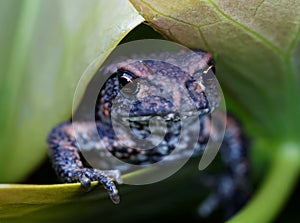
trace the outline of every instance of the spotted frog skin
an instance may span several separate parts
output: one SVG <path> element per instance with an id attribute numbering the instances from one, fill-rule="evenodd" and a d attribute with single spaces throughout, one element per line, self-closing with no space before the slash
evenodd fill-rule
<path id="1" fill-rule="evenodd" d="M 112 155 L 125 162 L 137 165 L 149 165 L 158 162 L 168 155 L 169 162 L 175 162 L 181 156 L 185 156 L 184 149 L 174 154 L 170 153 L 176 148 L 176 143 L 182 129 L 181 122 L 185 124 L 185 117 L 192 116 L 199 118 L 200 130 L 194 154 L 202 154 L 209 138 L 210 134 L 214 134 L 212 123 L 210 115 L 219 104 L 219 96 L 216 92 L 216 84 L 204 81 L 203 76 L 210 71 L 215 71 L 212 55 L 196 49 L 197 59 L 185 51 L 164 53 L 157 56 L 160 60 L 145 59 L 141 60 L 127 59 L 110 64 L 103 72 L 103 77 L 109 77 L 99 92 L 95 109 L 95 122 L 87 121 L 65 122 L 54 128 L 49 135 L 48 140 L 50 155 L 56 173 L 63 182 L 79 182 L 86 191 L 90 190 L 92 181 L 97 181 L 104 186 L 113 202 L 119 204 L 120 198 L 115 183 L 122 183 L 120 170 L 103 170 L 86 165 L 79 148 L 77 139 L 82 141 L 83 147 L 98 152 L 96 156 L 101 160 L 101 156 L 107 156 Z M 202 215 L 207 215 L 219 205 L 230 206 L 228 203 L 234 204 L 233 211 L 245 203 L 246 199 L 248 180 L 248 168 L 247 147 L 244 142 L 244 138 L 239 124 L 233 117 L 217 114 L 218 119 L 227 119 L 227 124 L 223 142 L 220 151 L 221 158 L 225 164 L 224 173 L 219 174 L 215 181 L 215 192 L 204 201 L 199 210 Z M 149 120 L 154 117 L 164 121 L 166 130 L 163 139 L 158 143 L 148 135 L 155 134 L 155 130 L 149 128 Z M 112 125 L 112 116 L 118 117 L 119 122 L 129 122 L 131 130 L 137 138 L 143 140 L 152 145 L 152 149 L 144 150 L 142 144 L 132 139 L 131 133 L 119 126 L 117 135 Z M 182 133 L 187 141 L 189 140 L 189 132 L 193 131 L 193 123 L 186 123 L 188 130 Z M 78 135 L 75 136 L 74 125 L 76 126 Z M 172 62 L 177 58 L 181 59 L 176 61 L 176 67 Z M 193 100 L 185 100 L 188 92 L 188 96 Z M 98 136 L 101 140 L 101 144 L 96 140 Z M 125 115 L 128 110 L 130 115 Z M 110 165 L 104 162 L 104 166 Z"/>

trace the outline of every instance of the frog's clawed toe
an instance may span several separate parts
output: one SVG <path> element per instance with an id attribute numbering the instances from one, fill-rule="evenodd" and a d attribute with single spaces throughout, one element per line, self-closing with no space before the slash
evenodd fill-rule
<path id="1" fill-rule="evenodd" d="M 90 191 L 91 187 L 91 180 L 83 174 L 82 174 L 80 178 L 79 176 L 79 180 L 81 184 L 81 185 L 85 192 L 86 190 L 86 192 Z"/>
<path id="2" fill-rule="evenodd" d="M 90 191 L 91 187 L 91 182 L 93 181 L 97 181 L 104 186 L 104 187 L 107 191 L 112 201 L 116 204 L 120 203 L 120 198 L 118 194 L 118 191 L 113 180 L 114 180 L 118 183 L 122 183 L 120 171 L 116 170 L 111 170 L 103 171 L 95 169 L 89 168 L 80 168 L 75 171 L 75 176 L 76 180 L 80 182 L 82 186 L 85 191 Z"/>

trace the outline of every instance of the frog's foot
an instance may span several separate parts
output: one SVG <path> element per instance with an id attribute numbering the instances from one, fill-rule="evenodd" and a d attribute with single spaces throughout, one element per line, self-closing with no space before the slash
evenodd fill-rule
<path id="1" fill-rule="evenodd" d="M 221 177 L 218 179 L 212 179 L 215 177 L 211 176 L 207 176 L 203 178 L 205 178 L 209 181 L 204 183 L 215 188 L 213 192 L 202 202 L 198 209 L 198 213 L 203 217 L 208 217 L 214 211 L 219 207 L 220 207 L 222 203 L 226 200 L 230 199 L 234 192 L 233 183 L 232 179 L 229 177 Z"/>
<path id="2" fill-rule="evenodd" d="M 198 213 L 203 217 L 207 217 L 218 208 L 221 207 L 225 210 L 225 218 L 227 219 L 235 213 L 246 203 L 249 198 L 250 194 L 250 190 L 246 183 L 246 179 L 236 179 L 229 175 L 224 174 L 224 175 L 218 177 L 210 182 L 214 184 L 213 187 L 215 188 L 213 192 L 202 202 L 198 209 Z"/>
<path id="3" fill-rule="evenodd" d="M 120 203 L 120 198 L 118 192 L 118 191 L 113 180 L 114 180 L 118 183 L 122 183 L 121 174 L 119 170 L 101 170 L 89 168 L 79 168 L 75 170 L 74 171 L 74 175 L 71 177 L 74 179 L 78 182 L 80 182 L 82 186 L 85 191 L 89 191 L 91 188 L 91 182 L 93 181 L 97 181 L 104 186 L 105 189 L 107 190 L 110 197 L 112 201 L 116 204 Z"/>

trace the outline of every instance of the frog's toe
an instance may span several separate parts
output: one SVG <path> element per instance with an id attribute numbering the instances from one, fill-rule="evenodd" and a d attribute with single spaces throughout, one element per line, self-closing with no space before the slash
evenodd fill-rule
<path id="1" fill-rule="evenodd" d="M 105 171 L 97 171 L 98 173 L 95 180 L 96 180 L 103 185 L 108 192 L 109 195 L 112 201 L 116 204 L 118 204 L 120 202 L 120 198 L 118 194 L 118 191 L 112 179 L 106 175 L 105 176 Z"/>
<path id="2" fill-rule="evenodd" d="M 201 204 L 198 209 L 198 213 L 203 217 L 207 217 L 208 216 L 217 209 L 221 207 L 224 210 L 226 219 L 230 218 L 234 214 L 246 203 L 249 197 L 249 190 L 242 185 L 241 185 L 245 180 L 235 178 L 229 175 L 224 174 L 215 179 L 214 186 L 214 190 Z"/>
<path id="3" fill-rule="evenodd" d="M 198 214 L 203 217 L 205 218 L 209 216 L 215 210 L 216 210 L 220 203 L 220 200 L 217 194 L 213 193 L 207 198 L 203 202 L 198 208 Z"/>
<path id="4" fill-rule="evenodd" d="M 113 180 L 117 178 L 120 182 L 121 176 L 121 175 L 119 171 L 110 170 L 108 171 L 103 171 L 95 169 L 87 168 L 77 169 L 75 176 L 76 174 L 77 181 L 79 181 L 85 191 L 89 191 L 91 188 L 91 182 L 93 181 L 97 181 L 104 186 L 104 187 L 107 191 L 112 201 L 117 204 L 120 202 L 120 198 L 118 194 L 118 191 Z"/>
<path id="5" fill-rule="evenodd" d="M 90 191 L 91 187 L 91 180 L 87 177 L 84 175 L 79 179 L 82 187 L 86 192 Z"/>

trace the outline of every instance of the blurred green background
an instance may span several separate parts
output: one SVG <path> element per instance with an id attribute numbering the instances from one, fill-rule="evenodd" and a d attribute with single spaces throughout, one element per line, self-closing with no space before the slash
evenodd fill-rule
<path id="1" fill-rule="evenodd" d="M 152 185 L 138 187 L 128 186 L 121 186 L 122 204 L 117 207 L 110 204 L 104 191 L 96 190 L 87 195 L 81 192 L 79 184 L 35 186 L 21 184 L 13 185 L 7 183 L 32 183 L 39 184 L 56 182 L 53 173 L 46 159 L 47 154 L 46 137 L 51 128 L 58 123 L 70 118 L 74 92 L 81 75 L 90 63 L 96 60 L 88 75 L 87 83 L 101 64 L 118 43 L 145 38 L 163 38 L 149 26 L 139 25 L 144 21 L 167 38 L 191 47 L 201 48 L 213 52 L 216 58 L 218 77 L 224 91 L 228 108 L 241 119 L 246 130 L 252 141 L 252 179 L 256 189 L 252 201 L 232 222 L 269 222 L 297 222 L 297 212 L 299 192 L 298 179 L 300 160 L 299 116 L 300 112 L 300 90 L 299 86 L 300 68 L 300 1 L 282 1 L 278 2 L 266 1 L 171 1 L 132 1 L 136 10 L 129 1 L 79 0 L 0 0 L 0 165 L 0 210 L 0 222 L 48 222 L 92 220 L 101 216 L 109 221 L 131 221 L 144 220 L 151 221 L 164 218 L 171 220 L 184 218 L 193 221 L 199 220 L 196 214 L 196 207 L 207 191 L 199 192 L 199 184 L 195 183 L 197 174 L 196 166 L 193 162 L 168 180 Z M 218 216 L 208 221 L 221 221 Z M 79 89 L 83 95 L 85 89 Z"/>

